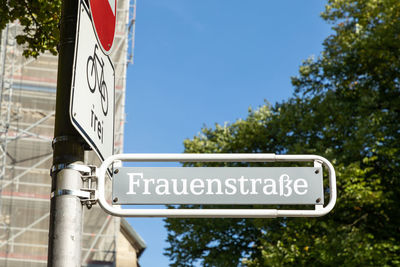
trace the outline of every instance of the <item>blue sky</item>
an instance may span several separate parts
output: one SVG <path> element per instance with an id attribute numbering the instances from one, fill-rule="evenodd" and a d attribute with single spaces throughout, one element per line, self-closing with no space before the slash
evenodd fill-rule
<path id="1" fill-rule="evenodd" d="M 330 33 L 330 25 L 326 24 L 319 16 L 325 5 L 325 1 L 317 0 L 282 0 L 278 1 L 258 0 L 243 1 L 211 0 L 137 0 L 136 36 L 134 65 L 129 66 L 127 76 L 126 120 L 124 153 L 183 153 L 183 140 L 197 135 L 203 126 L 214 127 L 215 123 L 231 123 L 240 118 L 246 118 L 249 107 L 256 108 L 268 101 L 273 104 L 288 98 L 293 94 L 290 77 L 296 75 L 302 61 L 313 55 L 318 56 L 322 49 L 322 42 Z M 161 254 L 168 245 L 165 241 L 167 235 L 162 219 L 150 218 L 128 218 L 130 223 L 146 242 L 148 247 L 140 259 L 142 267 L 155 266 L 159 267 L 168 266 L 169 259 Z"/>

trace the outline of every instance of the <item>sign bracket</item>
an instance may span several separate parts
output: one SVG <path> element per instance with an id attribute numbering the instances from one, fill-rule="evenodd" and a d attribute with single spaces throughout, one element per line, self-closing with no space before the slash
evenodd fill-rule
<path id="1" fill-rule="evenodd" d="M 159 217 L 182 218 L 265 218 L 288 217 L 317 217 L 325 215 L 332 210 L 336 202 L 337 197 L 336 184 L 336 175 L 332 164 L 326 159 L 320 156 L 314 155 L 287 155 L 265 154 L 117 154 L 107 158 L 96 171 L 98 191 L 97 192 L 98 202 L 105 212 L 113 216 L 126 217 Z M 328 169 L 329 179 L 329 192 L 330 196 L 329 203 L 325 206 L 321 204 L 316 204 L 315 209 L 303 210 L 257 209 L 121 209 L 113 206 L 105 199 L 105 180 L 107 169 L 114 161 L 147 162 L 313 162 L 315 167 L 324 166 Z"/>
<path id="2" fill-rule="evenodd" d="M 63 164 L 53 165 L 50 171 L 52 175 L 55 173 L 64 169 L 70 169 L 75 170 L 81 173 L 81 177 L 83 182 L 85 186 L 79 190 L 63 189 L 56 190 L 50 193 L 50 199 L 58 196 L 68 195 L 75 196 L 80 198 L 82 204 L 87 206 L 88 210 L 89 209 L 96 204 L 98 199 L 97 195 L 97 191 L 95 188 L 95 183 L 97 182 L 96 171 L 97 167 L 93 165 L 87 165 L 76 163 L 70 164 Z"/>

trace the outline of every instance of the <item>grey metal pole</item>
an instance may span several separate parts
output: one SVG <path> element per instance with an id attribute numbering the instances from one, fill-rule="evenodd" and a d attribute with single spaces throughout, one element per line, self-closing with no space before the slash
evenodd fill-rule
<path id="1" fill-rule="evenodd" d="M 81 266 L 81 251 L 82 215 L 83 208 L 80 200 L 77 196 L 69 195 L 61 195 L 54 198 L 54 204 L 51 209 L 52 215 L 52 232 L 49 236 L 49 251 L 48 266 L 52 266 L 56 267 L 67 266 L 76 267 Z M 58 172 L 55 178 L 56 180 L 56 191 L 61 190 L 69 190 L 72 192 L 81 189 L 82 185 L 81 175 L 78 171 L 70 169 L 65 169 Z"/>
<path id="2" fill-rule="evenodd" d="M 53 166 L 61 166 L 59 171 L 53 172 L 52 179 L 52 192 L 57 192 L 62 189 L 65 192 L 73 192 L 82 189 L 82 181 L 80 172 L 72 169 L 64 169 L 61 167 L 73 163 L 79 163 L 84 161 L 84 143 L 82 139 L 71 123 L 69 116 L 69 107 L 73 66 L 78 0 L 63 0 L 62 7 L 60 29 L 60 38 L 58 68 L 55 125 L 53 147 Z M 73 194 L 63 194 L 51 198 L 48 252 L 48 267 L 70 267 L 81 266 L 82 205 L 79 197 Z"/>

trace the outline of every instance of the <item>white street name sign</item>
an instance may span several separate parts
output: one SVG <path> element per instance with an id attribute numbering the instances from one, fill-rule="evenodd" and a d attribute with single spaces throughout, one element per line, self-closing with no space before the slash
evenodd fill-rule
<path id="1" fill-rule="evenodd" d="M 284 204 L 293 205 L 297 204 L 306 205 L 323 204 L 323 180 L 321 167 L 199 167 L 192 167 L 188 168 L 182 167 L 120 167 L 113 179 L 113 204 Z"/>

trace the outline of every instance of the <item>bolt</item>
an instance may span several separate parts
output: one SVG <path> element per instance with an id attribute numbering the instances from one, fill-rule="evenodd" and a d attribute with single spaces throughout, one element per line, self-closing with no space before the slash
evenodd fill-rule
<path id="1" fill-rule="evenodd" d="M 316 201 L 316 203 L 320 203 L 321 202 L 321 198 L 318 198 Z"/>
<path id="2" fill-rule="evenodd" d="M 76 112 L 74 112 L 73 116 L 75 117 L 76 116 Z"/>
<path id="3" fill-rule="evenodd" d="M 115 169 L 114 172 L 114 174 L 117 174 L 119 171 L 119 169 Z"/>
<path id="4" fill-rule="evenodd" d="M 315 174 L 318 174 L 319 172 L 318 168 L 316 171 L 315 169 Z"/>
<path id="5" fill-rule="evenodd" d="M 113 200 L 113 202 L 118 202 L 118 197 L 115 197 Z"/>

